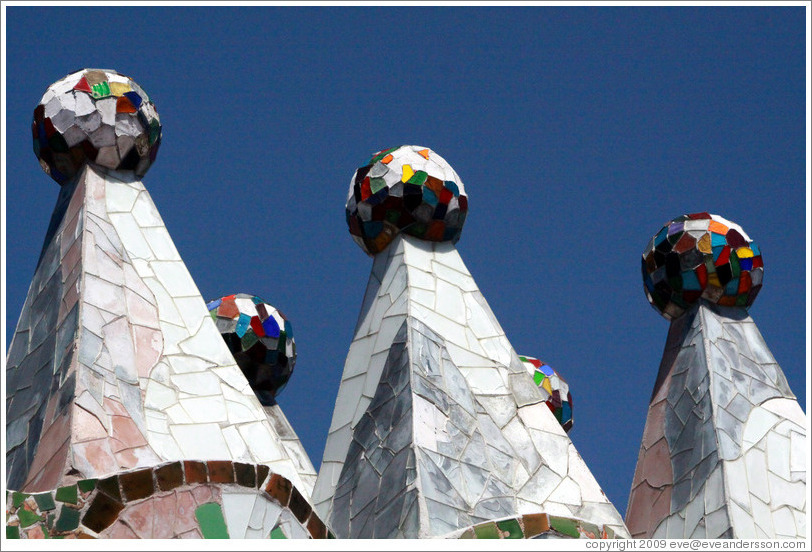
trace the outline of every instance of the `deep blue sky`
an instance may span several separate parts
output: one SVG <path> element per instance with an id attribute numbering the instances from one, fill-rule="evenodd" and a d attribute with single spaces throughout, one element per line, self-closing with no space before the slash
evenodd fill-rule
<path id="1" fill-rule="evenodd" d="M 805 409 L 807 244 L 805 152 L 805 13 L 803 7 L 399 8 L 388 7 L 322 8 L 85 8 L 11 7 L 7 8 L 6 101 L 6 346 L 12 338 L 58 193 L 58 185 L 40 170 L 31 148 L 30 123 L 33 109 L 50 83 L 81 67 L 111 68 L 132 77 L 151 95 L 161 116 L 164 137 L 157 161 L 143 179 L 205 300 L 240 291 L 261 295 L 292 320 L 299 356 L 293 378 L 279 400 L 318 469 L 344 362 L 372 263 L 350 239 L 343 215 L 345 196 L 352 173 L 378 149 L 407 143 L 430 147 L 452 164 L 466 185 L 471 211 L 457 248 L 518 353 L 543 358 L 571 383 L 576 421 L 570 436 L 615 507 L 624 513 L 647 409 L 669 325 L 646 302 L 640 276 L 640 256 L 649 238 L 667 221 L 686 212 L 710 211 L 741 224 L 763 250 L 766 284 L 750 312 Z"/>

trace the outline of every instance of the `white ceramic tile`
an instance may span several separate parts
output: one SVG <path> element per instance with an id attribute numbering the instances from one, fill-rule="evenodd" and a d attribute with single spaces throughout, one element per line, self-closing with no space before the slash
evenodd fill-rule
<path id="1" fill-rule="evenodd" d="M 162 412 L 158 412 L 147 408 L 145 411 L 145 417 L 147 430 L 151 433 L 157 433 L 169 435 L 169 428 L 167 416 Z"/>
<path id="2" fill-rule="evenodd" d="M 795 522 L 795 517 L 792 511 L 789 507 L 782 507 L 772 512 L 772 518 L 777 538 L 803 538 L 803 533 L 798 532 Z"/>
<path id="3" fill-rule="evenodd" d="M 255 421 L 261 421 L 255 408 L 251 408 L 246 402 L 237 402 L 226 400 L 225 405 L 229 424 L 238 424 Z"/>
<path id="4" fill-rule="evenodd" d="M 799 401 L 783 398 L 775 398 L 764 402 L 761 407 L 777 415 L 778 417 L 787 419 L 791 421 L 802 428 L 806 427 L 807 423 L 806 417 L 798 402 Z"/>
<path id="5" fill-rule="evenodd" d="M 580 506 L 582 502 L 581 492 L 580 488 L 571 478 L 565 477 L 551 494 L 548 500 L 554 502 L 576 506 Z"/>
<path id="6" fill-rule="evenodd" d="M 180 424 L 193 424 L 194 422 L 183 407 L 178 403 L 176 403 L 171 406 L 164 409 L 168 417 L 170 428 L 176 427 Z"/>
<path id="7" fill-rule="evenodd" d="M 736 460 L 724 463 L 725 487 L 725 491 L 730 500 L 728 502 L 732 501 L 738 504 L 746 510 L 749 509 L 750 499 L 750 494 L 746 484 L 742 484 L 748 480 L 744 457 Z"/>
<path id="8" fill-rule="evenodd" d="M 181 398 L 179 402 L 189 415 L 189 417 L 197 423 L 206 423 L 213 422 L 218 423 L 227 421 L 227 417 L 225 401 L 221 395 L 193 398 Z"/>
<path id="9" fill-rule="evenodd" d="M 266 537 L 269 534 L 276 524 L 283 509 L 278 505 L 268 500 L 263 497 L 259 497 L 257 501 L 257 506 L 262 505 L 263 509 L 262 525 L 263 531 Z"/>
<path id="10" fill-rule="evenodd" d="M 743 440 L 745 447 L 751 446 L 760 441 L 767 433 L 778 421 L 778 417 L 765 409 L 757 407 L 752 410 L 749 418 L 744 427 Z"/>
<path id="11" fill-rule="evenodd" d="M 217 424 L 176 424 L 170 426 L 170 432 L 186 458 L 197 458 L 202 460 L 215 459 L 222 460 L 230 457 L 229 449 Z"/>
<path id="12" fill-rule="evenodd" d="M 776 431 L 772 431 L 767 434 L 766 439 L 767 462 L 768 468 L 771 472 L 788 481 L 791 481 L 791 470 L 790 466 L 791 458 L 790 441 L 789 436 L 782 436 Z"/>
<path id="13" fill-rule="evenodd" d="M 463 295 L 459 288 L 448 283 L 442 280 L 438 280 L 437 285 L 435 309 L 448 319 L 459 321 L 466 321 L 466 305 L 463 298 Z"/>
<path id="14" fill-rule="evenodd" d="M 435 291 L 437 283 L 435 277 L 430 273 L 415 267 L 407 265 L 408 269 L 408 284 L 411 293 L 417 288 L 424 290 Z"/>
<path id="15" fill-rule="evenodd" d="M 412 405 L 414 416 L 414 443 L 416 446 L 423 447 L 433 450 L 437 450 L 437 440 L 435 419 L 436 407 L 418 395 L 414 395 L 412 399 Z M 411 423 L 411 421 L 405 420 L 400 423 Z"/>
<path id="16" fill-rule="evenodd" d="M 734 537 L 738 539 L 751 539 L 756 538 L 756 529 L 751 515 L 744 510 L 737 504 L 733 502 L 728 503 L 728 512 L 732 524 L 734 528 Z"/>
<path id="17" fill-rule="evenodd" d="M 757 497 L 766 504 L 770 504 L 770 495 L 767 477 L 767 468 L 765 454 L 761 451 L 755 448 L 748 451 L 745 456 L 745 464 L 747 472 L 747 483 L 751 494 Z M 758 518 L 756 512 L 754 512 L 756 519 Z"/>
<path id="18" fill-rule="evenodd" d="M 198 329 L 204 324 L 211 325 L 212 323 L 210 314 L 200 296 L 194 297 L 177 297 L 173 299 L 178 311 L 182 318 L 185 326 L 189 329 L 192 334 L 197 333 Z"/>
<path id="19" fill-rule="evenodd" d="M 184 326 L 184 321 L 171 297 L 162 284 L 155 278 L 149 277 L 145 277 L 143 281 L 148 287 L 152 293 L 156 301 L 160 320 L 178 326 Z"/>
<path id="20" fill-rule="evenodd" d="M 403 324 L 403 316 L 393 316 L 389 317 L 383 318 L 379 325 L 379 329 L 372 352 L 377 353 L 383 351 L 388 351 L 391 347 L 395 336 Z"/>
<path id="21" fill-rule="evenodd" d="M 110 213 L 108 216 L 125 246 L 128 254 L 131 258 L 136 258 L 148 260 L 152 260 L 155 258 L 140 228 L 133 217 L 130 213 Z"/>
<path id="22" fill-rule="evenodd" d="M 783 505 L 787 505 L 797 510 L 804 510 L 808 493 L 806 493 L 806 485 L 804 481 L 789 482 L 778 476 L 768 472 L 766 479 L 769 485 L 771 499 L 771 505 L 774 509 Z"/>
<path id="23" fill-rule="evenodd" d="M 509 390 L 503 381 L 502 376 L 499 370 L 493 367 L 485 366 L 486 367 L 460 368 L 474 393 L 481 394 L 508 394 Z"/>
<path id="24" fill-rule="evenodd" d="M 155 226 L 153 227 L 144 227 L 141 231 L 151 250 L 155 259 L 162 261 L 177 261 L 181 259 L 179 254 L 165 227 L 161 226 Z"/>
<path id="25" fill-rule="evenodd" d="M 235 370 L 239 370 L 234 363 L 235 362 L 217 329 L 213 322 L 210 319 L 202 324 L 196 334 L 187 339 L 180 342 L 179 346 L 181 350 L 188 354 L 192 354 L 206 359 L 219 366 L 233 366 Z"/>
<path id="26" fill-rule="evenodd" d="M 480 343 L 490 359 L 504 366 L 510 366 L 512 349 L 504 336 L 500 336 L 484 339 L 480 339 Z"/>
<path id="27" fill-rule="evenodd" d="M 121 287 L 110 283 L 95 276 L 88 274 L 85 277 L 84 288 L 82 296 L 83 300 L 89 304 L 113 313 L 123 313 L 125 301 L 123 290 Z"/>
<path id="28" fill-rule="evenodd" d="M 132 214 L 140 227 L 158 226 L 163 227 L 163 222 L 154 204 L 149 196 L 148 192 L 143 192 L 138 196 L 132 209 Z"/>
<path id="29" fill-rule="evenodd" d="M 256 493 L 241 492 L 237 492 L 225 487 L 222 490 L 222 508 L 230 539 L 241 539 L 245 538 L 249 520 L 249 514 L 254 508 L 257 497 Z"/>
<path id="30" fill-rule="evenodd" d="M 220 381 L 218 377 L 212 373 L 208 372 L 204 372 L 198 373 L 194 372 L 187 374 L 176 374 L 170 376 L 170 380 L 175 387 L 187 393 L 195 394 L 203 396 L 221 394 Z"/>
<path id="31" fill-rule="evenodd" d="M 465 274 L 448 267 L 446 264 L 434 261 L 432 264 L 433 273 L 438 278 L 456 286 L 461 290 L 467 292 L 478 291 L 476 284 L 470 274 Z"/>
<path id="32" fill-rule="evenodd" d="M 579 487 L 582 500 L 586 502 L 605 502 L 606 498 L 599 485 L 581 457 L 574 450 L 574 446 L 571 454 L 569 454 L 569 464 L 568 475 Z M 555 470 L 554 465 L 549 466 Z M 557 442 L 563 442 L 560 438 Z"/>
<path id="33" fill-rule="evenodd" d="M 145 407 L 161 411 L 177 403 L 177 393 L 175 389 L 161 384 L 154 380 L 149 380 L 145 396 Z"/>
<path id="34" fill-rule="evenodd" d="M 106 203 L 108 212 L 115 213 L 130 212 L 134 204 L 139 192 L 131 187 L 126 185 L 113 182 L 108 182 L 106 190 Z"/>
<path id="35" fill-rule="evenodd" d="M 790 431 L 791 452 L 790 463 L 790 468 L 791 472 L 805 472 L 806 466 L 806 461 L 808 453 L 808 442 L 806 436 L 798 431 Z"/>
<path id="36" fill-rule="evenodd" d="M 475 336 L 479 339 L 496 336 L 500 333 L 490 322 L 490 318 L 485 311 L 481 304 L 476 300 L 472 294 L 466 294 L 464 298 L 465 304 L 467 308 L 466 314 L 468 326 Z"/>
<path id="37" fill-rule="evenodd" d="M 416 303 L 421 305 L 429 309 L 434 308 L 435 302 L 435 292 L 418 288 L 412 288 L 409 293 L 410 299 Z"/>
<path id="38" fill-rule="evenodd" d="M 165 355 L 165 358 L 168 362 L 174 374 L 196 374 L 203 373 L 214 367 L 214 364 L 203 359 L 194 356 L 183 354 L 175 354 L 171 355 Z M 182 378 L 179 382 L 186 382 L 191 380 Z"/>
<path id="39" fill-rule="evenodd" d="M 277 441 L 278 437 L 270 428 L 267 422 L 253 422 L 238 425 L 238 429 L 245 442 L 251 444 L 251 453 L 257 463 L 268 463 L 279 460 L 285 457 Z"/>
<path id="40" fill-rule="evenodd" d="M 199 292 L 184 264 L 180 261 L 152 261 L 150 265 L 158 280 L 172 297 L 178 297 L 189 296 L 194 297 L 199 296 Z"/>
<path id="41" fill-rule="evenodd" d="M 228 426 L 222 429 L 223 438 L 224 438 L 230 452 L 230 458 L 246 462 L 250 462 L 251 458 L 246 444 L 240 435 L 235 426 Z"/>
<path id="42" fill-rule="evenodd" d="M 768 504 L 763 502 L 756 498 L 751 501 L 751 506 L 753 513 L 753 518 L 756 528 L 757 538 L 767 538 L 771 539 L 775 538 L 775 533 L 771 510 Z"/>

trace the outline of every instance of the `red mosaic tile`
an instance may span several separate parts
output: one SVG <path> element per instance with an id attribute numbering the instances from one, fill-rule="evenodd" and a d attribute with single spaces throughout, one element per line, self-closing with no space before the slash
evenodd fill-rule
<path id="1" fill-rule="evenodd" d="M 228 461 L 208 461 L 208 466 L 209 480 L 214 483 L 234 483 L 234 471 L 232 462 Z"/>
<path id="2" fill-rule="evenodd" d="M 312 537 L 316 539 L 323 539 L 327 538 L 327 529 L 324 523 L 315 514 L 310 516 L 307 524 L 307 528 Z"/>
<path id="3" fill-rule="evenodd" d="M 273 474 L 270 479 L 265 489 L 268 494 L 279 502 L 283 506 L 287 506 L 290 498 L 292 486 L 290 481 L 278 474 Z"/>
<path id="4" fill-rule="evenodd" d="M 270 472 L 270 468 L 265 465 L 256 465 L 257 476 L 256 487 L 259 488 L 264 482 Z"/>
<path id="5" fill-rule="evenodd" d="M 155 470 L 155 474 L 158 486 L 161 491 L 168 491 L 180 486 L 183 485 L 183 466 L 179 461 L 159 467 Z"/>
<path id="6" fill-rule="evenodd" d="M 550 527 L 549 518 L 547 514 L 543 513 L 536 514 L 526 514 L 522 517 L 524 528 L 524 536 L 527 537 L 534 536 L 549 531 Z"/>
<path id="7" fill-rule="evenodd" d="M 102 492 L 98 492 L 82 520 L 82 524 L 96 533 L 100 533 L 113 524 L 116 520 L 124 505 L 120 502 L 111 498 Z"/>
<path id="8" fill-rule="evenodd" d="M 192 461 L 184 461 L 185 480 L 187 484 L 200 483 L 207 483 L 208 480 L 206 464 L 204 462 Z"/>
<path id="9" fill-rule="evenodd" d="M 239 485 L 252 488 L 256 488 L 256 474 L 254 466 L 255 465 L 242 463 L 234 463 L 235 480 Z"/>
<path id="10" fill-rule="evenodd" d="M 304 524 L 311 512 L 312 508 L 305 498 L 301 494 L 296 487 L 292 487 L 290 498 L 289 508 L 300 522 Z"/>
<path id="11" fill-rule="evenodd" d="M 126 501 L 130 501 L 142 499 L 152 495 L 154 491 L 153 475 L 152 469 L 148 468 L 119 474 L 119 479 L 123 495 Z"/>

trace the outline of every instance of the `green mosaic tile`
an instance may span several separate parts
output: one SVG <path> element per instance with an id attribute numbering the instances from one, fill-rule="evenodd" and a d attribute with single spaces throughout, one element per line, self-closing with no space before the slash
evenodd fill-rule
<path id="1" fill-rule="evenodd" d="M 581 521 L 580 524 L 581 530 L 588 534 L 595 535 L 591 538 L 601 538 L 601 529 L 596 525 L 587 522 Z"/>
<path id="2" fill-rule="evenodd" d="M 409 178 L 408 183 L 422 186 L 426 182 L 428 175 L 425 171 L 418 170 Z"/>
<path id="3" fill-rule="evenodd" d="M 79 524 L 80 515 L 80 511 L 69 507 L 63 507 L 59 518 L 56 523 L 55 529 L 60 532 L 65 531 L 71 531 L 77 528 Z"/>
<path id="4" fill-rule="evenodd" d="M 220 505 L 216 503 L 207 503 L 198 507 L 195 511 L 195 516 L 197 520 L 204 538 L 209 539 L 228 539 L 229 535 Z"/>
<path id="5" fill-rule="evenodd" d="M 576 522 L 570 519 L 552 516 L 550 516 L 550 525 L 552 529 L 558 532 L 574 538 L 579 538 L 580 535 L 578 531 Z"/>
<path id="6" fill-rule="evenodd" d="M 475 527 L 474 528 L 475 534 L 478 539 L 496 539 L 500 538 L 498 530 L 496 524 L 493 522 L 488 522 Z"/>
<path id="7" fill-rule="evenodd" d="M 509 534 L 502 538 L 515 539 L 522 539 L 524 536 L 520 525 L 517 519 L 511 519 L 507 520 L 496 522 L 498 528 L 503 532 L 507 532 Z"/>
<path id="8" fill-rule="evenodd" d="M 475 538 L 475 534 L 473 529 L 472 528 L 468 528 L 458 537 L 461 539 L 473 539 Z"/>
<path id="9" fill-rule="evenodd" d="M 56 492 L 55 499 L 60 502 L 74 504 L 78 504 L 78 494 L 77 485 L 67 486 L 58 488 Z"/>
<path id="10" fill-rule="evenodd" d="M 276 527 L 271 531 L 270 536 L 271 539 L 287 539 L 287 537 L 282 530 L 281 527 Z"/>
<path id="11" fill-rule="evenodd" d="M 97 479 L 88 479 L 79 481 L 78 482 L 78 487 L 80 491 L 84 493 L 89 492 L 95 489 L 97 481 Z"/>
<path id="12" fill-rule="evenodd" d="M 19 539 L 20 537 L 19 526 L 6 526 L 6 538 L 9 539 Z"/>
<path id="13" fill-rule="evenodd" d="M 24 501 L 29 495 L 23 493 L 17 492 L 12 492 L 12 504 L 15 509 L 20 507 Z"/>
<path id="14" fill-rule="evenodd" d="M 43 520 L 39 515 L 24 508 L 20 508 L 17 512 L 17 515 L 20 521 L 20 526 L 23 528 L 30 526 Z"/>
<path id="15" fill-rule="evenodd" d="M 33 495 L 36 502 L 40 511 L 43 512 L 55 509 L 56 505 L 50 493 L 43 493 L 41 494 Z"/>

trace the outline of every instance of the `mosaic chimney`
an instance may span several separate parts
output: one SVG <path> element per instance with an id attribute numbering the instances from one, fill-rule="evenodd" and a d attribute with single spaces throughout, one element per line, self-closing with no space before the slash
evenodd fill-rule
<path id="1" fill-rule="evenodd" d="M 700 213 L 681 216 L 665 224 L 649 242 L 642 256 L 643 287 L 650 304 L 671 323 L 651 400 L 626 515 L 627 525 L 634 538 L 804 538 L 806 530 L 806 456 L 808 452 L 805 416 L 778 364 L 748 311 L 762 286 L 764 269 L 761 251 L 740 226 L 717 215 Z"/>
<path id="2" fill-rule="evenodd" d="M 39 536 L 161 538 L 327 537 L 329 532 L 309 503 L 315 472 L 283 415 L 269 417 L 225 343 L 141 178 L 154 163 L 163 131 L 152 98 L 130 78 L 111 70 L 85 69 L 67 76 L 50 86 L 35 110 L 32 126 L 34 150 L 42 167 L 61 187 L 39 260 L 7 357 L 6 457 L 8 498 L 7 535 L 26 538 Z"/>
<path id="3" fill-rule="evenodd" d="M 620 516 L 603 492 L 546 402 L 550 395 L 538 387 L 508 340 L 455 247 L 468 211 L 468 199 L 461 178 L 439 154 L 425 147 L 406 146 L 380 151 L 353 175 L 345 211 L 352 238 L 373 260 L 372 271 L 345 366 L 313 499 L 318 511 L 340 538 L 447 538 L 624 537 L 629 535 Z"/>

